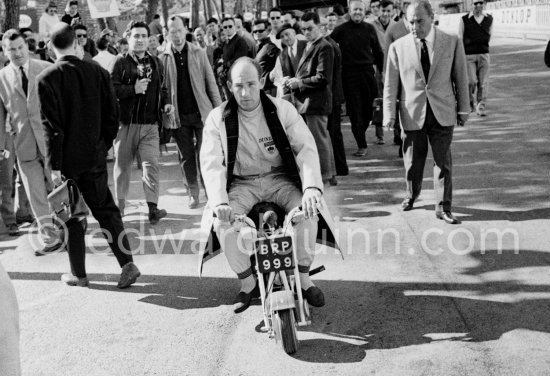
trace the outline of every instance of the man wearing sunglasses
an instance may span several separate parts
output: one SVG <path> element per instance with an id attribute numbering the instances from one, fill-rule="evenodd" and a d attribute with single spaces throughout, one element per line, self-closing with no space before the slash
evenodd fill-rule
<path id="1" fill-rule="evenodd" d="M 92 39 L 88 38 L 88 34 L 87 27 L 81 24 L 76 24 L 73 28 L 75 32 L 75 35 L 79 45 L 81 46 L 84 51 L 84 56 L 91 59 L 97 55 L 98 51 L 94 41 Z"/>
<path id="2" fill-rule="evenodd" d="M 284 22 L 281 9 L 274 7 L 268 12 L 268 16 L 271 27 L 271 31 L 269 36 L 272 42 L 282 51 L 282 47 L 281 40 L 277 38 L 277 34 L 283 26 Z"/>
<path id="3" fill-rule="evenodd" d="M 462 17 L 459 29 L 459 35 L 463 36 L 463 40 L 468 66 L 469 85 L 470 95 L 470 104 L 473 112 L 474 108 L 478 116 L 486 116 L 486 105 L 488 82 L 490 60 L 489 53 L 489 44 L 492 32 L 493 17 L 484 12 L 484 0 L 474 0 L 472 11 Z"/>
<path id="4" fill-rule="evenodd" d="M 267 93 L 272 95 L 276 95 L 275 87 L 273 83 L 269 78 L 269 73 L 274 69 L 280 50 L 271 41 L 269 36 L 270 32 L 270 25 L 268 20 L 255 20 L 253 28 L 253 35 L 258 45 L 258 52 L 255 59 L 259 64 L 262 69 L 261 76 L 261 82 L 263 90 Z"/>
<path id="5" fill-rule="evenodd" d="M 232 64 L 239 58 L 242 57 L 247 56 L 248 52 L 248 46 L 245 40 L 237 34 L 235 23 L 235 20 L 231 17 L 225 17 L 222 22 L 222 28 L 227 37 L 227 40 L 223 47 L 223 70 L 219 74 L 227 98 L 229 98 L 230 94 L 229 90 L 226 85 L 227 73 Z"/>

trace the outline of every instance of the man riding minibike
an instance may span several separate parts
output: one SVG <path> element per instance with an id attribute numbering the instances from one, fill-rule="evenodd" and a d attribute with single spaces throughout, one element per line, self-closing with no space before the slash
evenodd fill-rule
<path id="1" fill-rule="evenodd" d="M 324 293 L 310 280 L 309 271 L 314 258 L 317 235 L 323 233 L 325 243 L 335 246 L 332 222 L 323 198 L 323 185 L 318 154 L 315 141 L 305 122 L 290 102 L 267 95 L 261 90 L 261 68 L 254 60 L 244 57 L 235 61 L 229 72 L 228 85 L 233 95 L 229 100 L 213 110 L 207 118 L 203 132 L 203 141 L 200 153 L 200 163 L 208 200 L 202 219 L 202 234 L 211 234 L 208 242 L 203 240 L 199 267 L 202 271 L 202 262 L 216 251 L 215 240 L 219 241 L 230 266 L 241 282 L 241 288 L 234 301 L 234 313 L 240 313 L 247 309 L 256 290 L 257 282 L 251 268 L 251 259 L 254 237 L 243 234 L 242 227 L 236 226 L 235 217 L 246 216 L 257 203 L 264 202 L 273 202 L 287 213 L 300 205 L 304 213 L 303 219 L 294 225 L 294 229 L 300 281 L 304 298 L 314 307 L 322 307 L 325 303 Z M 302 82 L 299 90 L 307 90 L 315 82 Z M 217 237 L 212 237 L 212 227 Z"/>

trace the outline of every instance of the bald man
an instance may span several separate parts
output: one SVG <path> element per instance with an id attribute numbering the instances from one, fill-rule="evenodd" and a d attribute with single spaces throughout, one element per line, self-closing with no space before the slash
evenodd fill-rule
<path id="1" fill-rule="evenodd" d="M 228 86 L 233 95 L 229 101 L 214 109 L 207 118 L 203 134 L 203 144 L 200 155 L 201 167 L 208 196 L 208 204 L 203 223 L 210 228 L 212 224 L 231 268 L 241 281 L 241 288 L 234 302 L 234 313 L 239 313 L 248 308 L 257 282 L 252 273 L 249 253 L 252 249 L 252 243 L 239 237 L 239 231 L 231 223 L 235 215 L 247 215 L 256 204 L 263 201 L 273 202 L 283 208 L 286 213 L 301 205 L 307 218 L 294 225 L 294 229 L 298 262 L 299 276 L 305 299 L 314 307 L 324 306 L 324 296 L 321 290 L 310 281 L 309 270 L 313 261 L 318 224 L 316 208 L 325 208 L 319 156 L 314 139 L 303 119 L 289 102 L 266 95 L 261 89 L 261 69 L 258 63 L 246 56 L 237 60 L 230 69 Z M 208 222 L 215 213 L 217 220 Z M 324 220 L 329 220 L 331 216 L 323 215 Z"/>

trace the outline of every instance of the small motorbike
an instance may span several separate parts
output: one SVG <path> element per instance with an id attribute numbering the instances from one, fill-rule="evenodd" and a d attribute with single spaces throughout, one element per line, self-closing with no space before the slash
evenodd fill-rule
<path id="1" fill-rule="evenodd" d="M 275 207 L 274 210 L 266 210 L 259 215 L 259 219 L 257 237 L 254 242 L 254 250 L 253 259 L 259 283 L 260 297 L 263 310 L 263 326 L 261 330 L 267 333 L 279 343 L 287 354 L 293 354 L 298 350 L 297 326 L 306 326 L 311 324 L 311 317 L 308 303 L 304 300 L 299 277 L 297 253 L 292 225 L 305 219 L 305 213 L 297 207 L 288 214 L 282 227 Z M 325 267 L 321 266 L 310 271 L 310 275 L 323 271 Z"/>

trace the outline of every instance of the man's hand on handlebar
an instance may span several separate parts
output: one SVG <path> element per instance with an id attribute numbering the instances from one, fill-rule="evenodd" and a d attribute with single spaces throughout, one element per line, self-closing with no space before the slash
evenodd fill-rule
<path id="1" fill-rule="evenodd" d="M 220 204 L 214 208 L 214 211 L 215 215 L 220 221 L 225 222 L 231 222 L 233 216 L 232 209 L 229 205 L 225 204 Z"/>
<path id="2" fill-rule="evenodd" d="M 303 195 L 302 202 L 302 209 L 304 213 L 306 218 L 315 217 L 317 214 L 317 210 L 318 206 L 321 202 L 322 193 L 318 188 L 310 187 L 305 190 Z"/>

